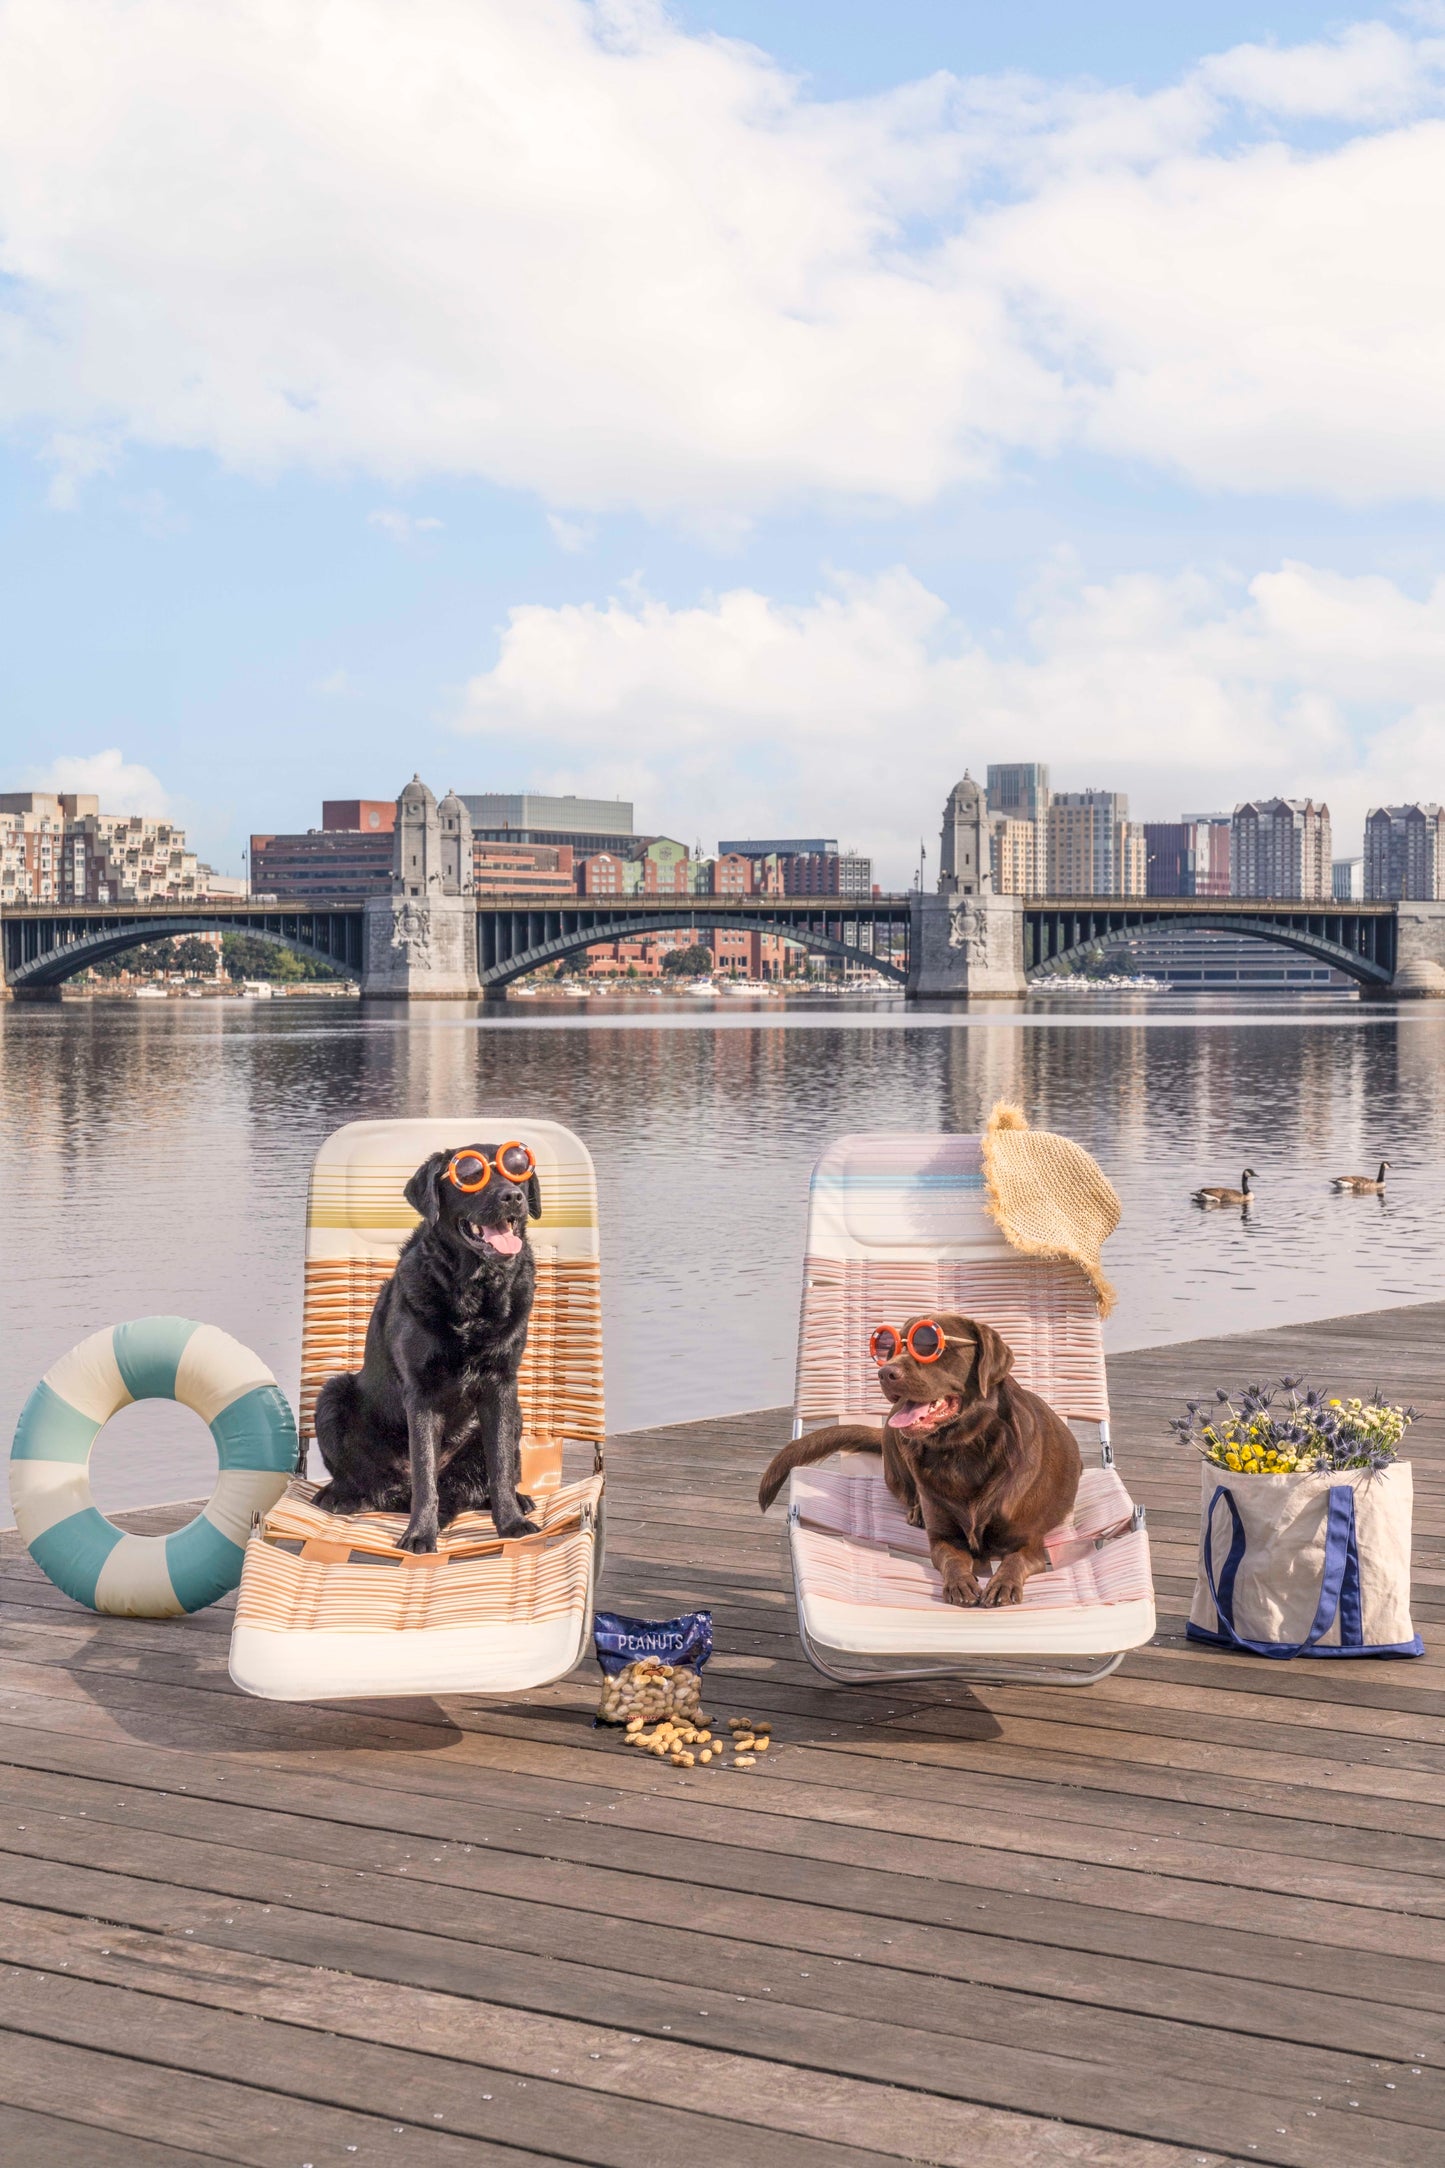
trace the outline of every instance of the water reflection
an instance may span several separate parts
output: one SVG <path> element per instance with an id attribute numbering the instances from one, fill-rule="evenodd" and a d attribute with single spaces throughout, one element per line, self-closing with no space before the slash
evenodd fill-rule
<path id="1" fill-rule="evenodd" d="M 216 1320 L 262 1352 L 293 1391 L 298 1366 L 300 1267 L 307 1169 L 322 1136 L 356 1116 L 470 1113 L 489 1104 L 532 1109 L 579 1129 L 597 1158 L 603 1210 L 609 1408 L 618 1429 L 788 1400 L 808 1171 L 827 1137 L 852 1128 L 976 1130 L 999 1097 L 1087 1144 L 1120 1187 L 1126 1215 L 1106 1259 L 1122 1296 L 1109 1333 L 1116 1347 L 1380 1306 L 1445 1293 L 1440 1245 L 1443 1017 L 1431 1006 L 1289 1005 L 1246 1016 L 1172 1000 L 1112 1010 L 977 1013 L 748 1009 L 501 1015 L 459 1006 L 360 1014 L 314 1003 L 85 1004 L 0 1008 L 0 1190 L 5 1330 L 0 1419 L 6 1438 L 33 1378 L 78 1337 L 121 1317 L 171 1310 Z M 158 1424 L 153 1459 L 138 1468 L 139 1441 L 102 1494 L 109 1502 L 163 1495 L 181 1449 Z M 1201 1212 L 1188 1201 L 1202 1183 L 1236 1183 L 1245 1163 L 1258 1170 L 1251 1212 Z M 1331 1175 L 1372 1171 L 1381 1155 L 1394 1162 L 1386 1198 L 1334 1195 Z M 207 1465 L 208 1443 L 199 1432 L 186 1483 Z"/>

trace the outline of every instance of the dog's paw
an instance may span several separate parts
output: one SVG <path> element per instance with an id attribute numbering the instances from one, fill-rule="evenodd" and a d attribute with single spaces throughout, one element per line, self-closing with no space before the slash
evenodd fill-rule
<path id="1" fill-rule="evenodd" d="M 981 1596 L 981 1603 L 989 1608 L 1022 1603 L 1022 1581 L 1001 1571 L 994 1574 Z"/>
<path id="2" fill-rule="evenodd" d="M 985 1599 L 975 1578 L 950 1577 L 944 1581 L 944 1597 L 947 1602 L 963 1607 L 976 1607 Z"/>
<path id="3" fill-rule="evenodd" d="M 921 1504 L 915 1499 L 906 1516 L 908 1525 L 915 1528 L 922 1528 L 924 1524 L 923 1514 Z"/>
<path id="4" fill-rule="evenodd" d="M 435 1553 L 438 1546 L 438 1526 L 434 1524 L 411 1522 L 397 1543 L 400 1549 L 414 1553 Z"/>
<path id="5" fill-rule="evenodd" d="M 536 1509 L 536 1502 L 531 1496 L 517 1492 L 517 1502 L 522 1514 L 530 1516 Z"/>
<path id="6" fill-rule="evenodd" d="M 541 1532 L 538 1524 L 529 1518 L 520 1518 L 499 1527 L 498 1533 L 505 1541 Z"/>

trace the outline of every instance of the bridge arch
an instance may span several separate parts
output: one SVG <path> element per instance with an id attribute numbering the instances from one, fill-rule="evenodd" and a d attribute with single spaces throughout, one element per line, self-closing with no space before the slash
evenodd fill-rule
<path id="1" fill-rule="evenodd" d="M 1392 984 L 1394 959 L 1382 960 L 1333 937 L 1324 927 L 1340 920 L 1339 910 L 1291 917 L 1252 917 L 1236 912 L 1212 912 L 1195 908 L 1186 916 L 1171 912 L 1150 913 L 1146 908 L 1128 912 L 1093 913 L 1093 917 L 1117 922 L 1096 924 L 1076 939 L 1029 964 L 1026 975 L 1030 981 L 1051 976 L 1056 966 L 1105 944 L 1125 941 L 1143 932 L 1178 932 L 1215 931 L 1248 937 L 1307 956 L 1332 967 L 1371 991 Z M 1316 927 L 1308 923 L 1312 916 L 1320 922 Z"/>
<path id="2" fill-rule="evenodd" d="M 12 966 L 7 976 L 12 991 L 57 987 L 84 970 L 148 943 L 197 933 L 240 932 L 327 965 L 352 979 L 361 976 L 357 964 L 301 932 L 301 924 L 312 924 L 312 914 L 297 913 L 298 927 L 292 932 L 266 924 L 249 924 L 202 913 L 170 913 L 153 921 L 131 921 L 92 929 L 57 943 Z"/>
<path id="3" fill-rule="evenodd" d="M 545 965 L 607 943 L 637 939 L 654 933 L 681 932 L 699 935 L 713 929 L 773 935 L 820 954 L 867 967 L 902 984 L 907 984 L 907 968 L 864 948 L 788 920 L 776 920 L 751 913 L 708 912 L 704 918 L 690 913 L 686 900 L 680 899 L 677 917 L 652 909 L 645 918 L 626 915 L 564 930 L 480 969 L 480 983 L 488 990 L 499 989 Z"/>

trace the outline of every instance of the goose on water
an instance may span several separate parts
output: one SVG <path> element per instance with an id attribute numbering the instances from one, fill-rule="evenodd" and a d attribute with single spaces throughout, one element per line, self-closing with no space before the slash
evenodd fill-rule
<path id="1" fill-rule="evenodd" d="M 1336 1191 L 1354 1194 L 1383 1193 L 1385 1189 L 1385 1176 L 1391 1162 L 1381 1159 L 1377 1175 L 1373 1180 L 1366 1176 L 1358 1175 L 1339 1176 L 1332 1179 Z"/>
<path id="2" fill-rule="evenodd" d="M 1248 1167 L 1243 1170 L 1241 1187 L 1237 1189 L 1221 1186 L 1204 1187 L 1192 1193 L 1192 1201 L 1203 1206 L 1229 1206 L 1250 1204 L 1252 1197 L 1250 1182 L 1256 1171 Z"/>

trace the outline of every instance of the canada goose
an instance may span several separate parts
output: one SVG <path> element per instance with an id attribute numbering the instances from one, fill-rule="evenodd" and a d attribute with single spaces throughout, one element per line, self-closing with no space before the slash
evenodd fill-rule
<path id="1" fill-rule="evenodd" d="M 1356 1194 L 1383 1193 L 1385 1186 L 1385 1175 L 1391 1163 L 1387 1160 L 1381 1160 L 1376 1178 L 1372 1180 L 1366 1176 L 1350 1175 L 1333 1178 L 1333 1186 L 1337 1192 Z"/>
<path id="2" fill-rule="evenodd" d="M 1237 1189 L 1220 1186 L 1204 1187 L 1192 1193 L 1192 1201 L 1203 1206 L 1247 1206 L 1252 1200 L 1250 1182 L 1256 1171 L 1248 1167 L 1243 1170 L 1241 1187 Z"/>

